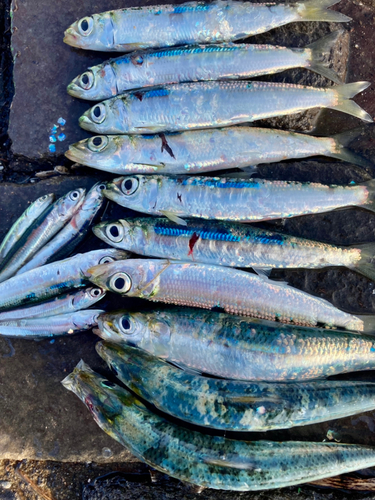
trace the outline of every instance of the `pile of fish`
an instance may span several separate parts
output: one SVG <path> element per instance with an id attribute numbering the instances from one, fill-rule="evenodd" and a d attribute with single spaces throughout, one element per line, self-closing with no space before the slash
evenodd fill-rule
<path id="1" fill-rule="evenodd" d="M 346 148 L 356 132 L 330 137 L 312 137 L 292 132 L 243 126 L 249 122 L 317 107 L 337 109 L 369 122 L 373 119 L 350 98 L 369 86 L 368 81 L 344 84 L 324 62 L 337 37 L 336 32 L 302 49 L 233 43 L 248 36 L 296 21 L 349 21 L 345 15 L 327 9 L 335 0 L 309 0 L 292 4 L 254 4 L 239 1 L 217 1 L 122 9 L 86 17 L 74 23 L 66 32 L 64 42 L 83 49 L 128 52 L 82 73 L 67 87 L 70 95 L 98 102 L 80 118 L 80 126 L 99 135 L 72 145 L 66 155 L 75 162 L 123 176 L 94 186 L 86 196 L 83 190 L 73 191 L 52 205 L 52 195 L 37 200 L 11 229 L 0 248 L 0 334 L 36 337 L 74 332 L 93 327 L 102 340 L 96 350 L 128 390 L 102 378 L 81 361 L 62 383 L 85 403 L 100 427 L 144 462 L 172 476 L 203 487 L 243 491 L 275 488 L 311 481 L 375 465 L 375 448 L 335 443 L 247 441 L 205 433 L 205 428 L 242 432 L 281 429 L 321 422 L 375 409 L 375 383 L 321 380 L 332 375 L 375 367 L 375 317 L 348 314 L 324 300 L 268 278 L 271 268 L 319 268 L 336 265 L 349 267 L 374 280 L 374 244 L 341 247 L 280 234 L 240 223 L 326 212 L 340 207 L 359 206 L 374 211 L 375 181 L 349 186 L 330 186 L 314 183 L 284 182 L 249 178 L 258 164 L 322 154 L 367 167 L 370 162 Z M 74 251 L 96 217 L 105 198 L 150 216 L 98 223 L 93 229 L 96 236 L 114 248 L 94 251 L 59 260 Z M 339 84 L 333 87 L 319 88 L 246 80 L 296 67 L 312 69 Z M 106 291 L 179 306 L 146 312 L 110 311 L 85 309 L 102 298 Z M 221 177 L 186 176 L 236 168 L 244 169 L 246 173 Z M 72 292 L 90 282 L 99 287 Z M 153 413 L 143 399 L 165 413 Z M 189 429 L 188 424 L 200 426 L 200 431 Z M 143 258 L 128 258 L 130 252 Z M 242 269 L 251 267 L 257 274 Z"/>

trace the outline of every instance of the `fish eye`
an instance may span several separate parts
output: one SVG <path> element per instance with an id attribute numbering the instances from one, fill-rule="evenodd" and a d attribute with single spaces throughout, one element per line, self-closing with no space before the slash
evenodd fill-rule
<path id="1" fill-rule="evenodd" d="M 93 298 L 97 298 L 98 297 L 102 294 L 102 290 L 99 288 L 92 288 L 94 289 L 90 290 L 90 294 Z"/>
<path id="2" fill-rule="evenodd" d="M 74 191 L 70 193 L 70 198 L 72 201 L 76 201 L 79 197 L 80 193 L 78 191 Z"/>
<path id="3" fill-rule="evenodd" d="M 83 90 L 88 90 L 92 88 L 94 81 L 93 73 L 91 71 L 87 71 L 80 76 L 79 81 L 81 88 L 85 89 Z"/>
<path id="4" fill-rule="evenodd" d="M 106 113 L 105 106 L 101 103 L 94 106 L 91 110 L 91 117 L 92 121 L 99 124 L 103 122 L 105 118 Z"/>
<path id="5" fill-rule="evenodd" d="M 99 264 L 101 264 L 110 263 L 115 261 L 115 259 L 109 256 L 106 256 L 101 259 L 100 258 Z"/>
<path id="6" fill-rule="evenodd" d="M 107 147 L 109 141 L 107 136 L 96 136 L 91 138 L 88 141 L 88 148 L 93 152 L 99 152 L 103 150 Z"/>
<path id="7" fill-rule="evenodd" d="M 114 388 L 116 385 L 113 383 L 107 380 L 102 380 L 101 383 L 102 386 L 108 388 Z"/>
<path id="8" fill-rule="evenodd" d="M 109 287 L 114 291 L 118 293 L 126 293 L 130 290 L 131 286 L 131 279 L 126 273 L 122 272 L 118 273 L 117 273 L 112 276 L 109 282 Z"/>
<path id="9" fill-rule="evenodd" d="M 81 35 L 86 36 L 87 36 L 92 32 L 94 23 L 92 18 L 90 17 L 84 17 L 78 24 L 78 29 Z"/>
<path id="10" fill-rule="evenodd" d="M 111 369 L 116 376 L 118 375 L 118 373 L 117 369 L 116 369 L 114 364 L 112 362 L 110 366 L 111 368 Z"/>
<path id="11" fill-rule="evenodd" d="M 135 177 L 129 177 L 124 179 L 121 185 L 121 189 L 123 193 L 124 194 L 128 196 L 134 194 L 138 188 L 139 184 L 139 180 Z"/>
<path id="12" fill-rule="evenodd" d="M 45 201 L 48 197 L 48 195 L 45 195 L 41 197 L 40 200 L 41 201 Z"/>
<path id="13" fill-rule="evenodd" d="M 106 187 L 106 184 L 103 183 L 98 185 L 98 190 L 102 191 L 102 190 L 106 189 L 107 185 Z"/>
<path id="14" fill-rule="evenodd" d="M 108 238 L 112 241 L 117 243 L 121 241 L 123 237 L 123 228 L 121 224 L 117 223 L 109 224 L 106 228 L 106 234 Z"/>

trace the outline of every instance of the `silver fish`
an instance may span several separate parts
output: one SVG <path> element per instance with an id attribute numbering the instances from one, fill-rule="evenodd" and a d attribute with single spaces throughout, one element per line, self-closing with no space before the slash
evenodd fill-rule
<path id="1" fill-rule="evenodd" d="M 302 381 L 321 378 L 339 374 L 364 370 L 373 370 L 375 366 L 375 338 L 371 335 L 360 335 L 344 331 L 321 329 L 289 325 L 191 308 L 175 308 L 141 312 L 123 311 L 101 314 L 98 319 L 98 328 L 94 332 L 103 339 L 112 343 L 128 343 L 185 369 L 201 373 L 207 373 L 221 378 L 275 382 Z"/>
<path id="2" fill-rule="evenodd" d="M 26 318 L 11 320 L 6 320 L 0 321 L 0 334 L 8 337 L 33 338 L 38 338 L 77 333 L 81 331 L 90 329 L 97 324 L 97 318 L 104 310 L 88 309 L 46 317 Z"/>
<path id="3" fill-rule="evenodd" d="M 41 224 L 36 227 L 31 233 L 18 251 L 14 254 L 0 274 L 0 283 L 15 275 L 18 270 L 41 248 L 54 236 L 77 211 L 83 202 L 85 194 L 85 189 L 80 188 L 69 192 L 58 200 L 52 207 L 50 211 Z"/>
<path id="4" fill-rule="evenodd" d="M 369 161 L 345 147 L 349 143 L 357 136 L 357 131 L 347 132 L 330 137 L 316 137 L 287 131 L 238 126 L 225 128 L 183 132 L 174 134 L 140 135 L 96 136 L 71 145 L 65 155 L 71 160 L 101 170 L 120 175 L 134 174 L 175 174 L 194 173 L 199 174 L 231 168 L 242 168 L 263 163 L 277 162 L 291 158 L 303 158 L 316 155 L 325 155 L 366 167 L 370 165 Z"/>
<path id="5" fill-rule="evenodd" d="M 126 52 L 141 48 L 170 46 L 199 43 L 218 43 L 239 40 L 292 22 L 309 21 L 348 22 L 350 18 L 337 12 L 325 9 L 338 2 L 335 0 L 322 0 L 302 1 L 292 4 L 270 4 L 258 4 L 228 0 L 216 0 L 212 2 L 190 2 L 180 5 L 166 5 L 134 7 L 100 13 L 85 17 L 72 24 L 65 32 L 64 42 L 75 47 L 93 50 Z"/>
<path id="6" fill-rule="evenodd" d="M 102 192 L 106 188 L 106 184 L 101 182 L 94 185 L 84 199 L 79 209 L 68 223 L 57 233 L 55 237 L 44 246 L 23 266 L 18 270 L 16 274 L 21 274 L 27 271 L 53 261 L 58 260 L 73 252 L 86 235 L 90 227 L 93 220 L 100 209 L 105 199 Z"/>
<path id="7" fill-rule="evenodd" d="M 354 245 L 349 247 L 341 247 L 271 231 L 245 224 L 219 222 L 215 221 L 187 220 L 187 226 L 178 225 L 164 218 L 136 218 L 109 222 L 103 222 L 92 228 L 96 236 L 111 246 L 137 254 L 147 256 L 205 263 L 232 267 L 261 269 L 284 268 L 321 268 L 329 266 L 345 266 L 355 270 L 375 280 L 375 267 L 372 263 L 375 253 L 375 244 Z"/>
<path id="8" fill-rule="evenodd" d="M 205 434 L 170 423 L 160 416 L 152 413 L 131 393 L 97 374 L 81 361 L 70 375 L 62 381 L 65 388 L 75 393 L 84 403 L 90 411 L 95 421 L 105 432 L 125 446 L 137 457 L 153 467 L 178 479 L 201 486 L 219 489 L 241 491 L 269 489 L 293 485 L 368 467 L 375 465 L 375 447 L 335 443 L 252 441 L 243 441 Z"/>
<path id="9" fill-rule="evenodd" d="M 20 238 L 27 232 L 35 221 L 52 205 L 54 198 L 54 194 L 48 194 L 39 198 L 28 207 L 12 226 L 4 238 L 0 246 L 0 263 L 2 264 L 6 256 L 15 249 L 15 245 L 19 242 Z"/>
<path id="10" fill-rule="evenodd" d="M 122 206 L 141 212 L 159 216 L 163 215 L 178 223 L 187 225 L 180 217 L 192 217 L 242 222 L 248 222 L 298 216 L 300 215 L 326 212 L 340 207 L 361 206 L 374 212 L 375 181 L 370 181 L 362 184 L 350 186 L 337 186 L 287 181 L 273 181 L 258 179 L 245 179 L 217 177 L 157 176 L 135 175 L 130 177 L 120 177 L 107 184 L 104 195 Z"/>
<path id="11" fill-rule="evenodd" d="M 236 125 L 276 116 L 294 114 L 312 108 L 322 107 L 339 110 L 369 122 L 373 122 L 372 117 L 350 98 L 367 88 L 370 82 L 359 82 L 324 88 L 316 88 L 290 84 L 254 81 L 245 81 L 231 82 L 215 81 L 213 82 L 185 83 L 169 85 L 154 89 L 144 89 L 129 91 L 121 95 L 97 104 L 84 113 L 79 120 L 80 126 L 89 131 L 101 134 L 146 134 L 221 127 Z"/>
<path id="12" fill-rule="evenodd" d="M 341 83 L 340 79 L 337 74 L 328 68 L 324 60 L 341 32 L 337 31 L 315 42 L 303 49 L 266 45 L 236 44 L 226 44 L 203 46 L 187 46 L 174 49 L 162 49 L 136 52 L 107 61 L 97 66 L 93 66 L 73 80 L 68 86 L 68 93 L 73 96 L 89 100 L 103 100 L 133 89 L 175 83 L 213 80 L 246 79 L 261 75 L 277 73 L 289 68 L 304 67 L 320 73 L 337 83 Z"/>
<path id="13" fill-rule="evenodd" d="M 15 276 L 0 284 L 0 309 L 7 309 L 14 308 L 42 301 L 56 296 L 75 288 L 83 287 L 88 278 L 87 270 L 94 265 L 112 261 L 116 259 L 125 259 L 129 253 L 114 249 L 102 249 L 76 255 L 67 259 L 42 266 L 24 273 L 21 275 Z"/>
<path id="14" fill-rule="evenodd" d="M 69 313 L 88 308 L 100 300 L 106 295 L 105 291 L 99 288 L 95 288 L 91 287 L 64 295 L 56 297 L 52 300 L 28 307 L 4 312 L 0 312 L 0 321 L 12 319 L 11 320 L 23 318 L 40 317 L 53 316 L 59 314 Z"/>
<path id="15" fill-rule="evenodd" d="M 125 345 L 98 342 L 95 349 L 121 381 L 136 394 L 166 413 L 195 425 L 230 431 L 252 432 L 288 428 L 331 420 L 375 409 L 375 383 L 359 381 L 319 381 L 284 384 L 280 383 L 254 383 L 205 377 L 182 370 L 140 349 Z"/>
<path id="16" fill-rule="evenodd" d="M 237 269 L 206 264 L 172 261 L 164 259 L 130 259 L 96 266 L 87 271 L 90 280 L 98 286 L 107 290 L 131 297 L 138 297 L 153 301 L 211 309 L 217 307 L 230 313 L 309 326 L 314 326 L 319 323 L 329 326 L 335 326 L 357 331 L 374 331 L 374 316 L 359 317 L 343 312 L 327 301 L 278 282 Z"/>

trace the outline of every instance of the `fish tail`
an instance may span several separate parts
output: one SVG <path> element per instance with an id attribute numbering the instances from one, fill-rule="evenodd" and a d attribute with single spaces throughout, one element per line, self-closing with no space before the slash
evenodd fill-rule
<path id="1" fill-rule="evenodd" d="M 369 87 L 372 83 L 363 81 L 352 83 L 339 85 L 335 88 L 337 95 L 338 101 L 336 105 L 326 107 L 338 110 L 361 119 L 367 122 L 373 122 L 372 117 L 357 104 L 349 99 L 355 96 L 355 95 Z"/>
<path id="2" fill-rule="evenodd" d="M 355 152 L 346 147 L 362 134 L 364 128 L 358 127 L 358 128 L 346 131 L 339 134 L 334 135 L 332 139 L 334 140 L 334 145 L 331 151 L 327 153 L 327 157 L 328 156 L 342 160 L 365 168 L 374 168 L 374 163 L 370 160 Z"/>
<path id="3" fill-rule="evenodd" d="M 375 316 L 373 315 L 357 315 L 356 318 L 362 322 L 363 326 L 360 330 L 361 332 L 362 333 L 371 334 L 375 335 Z M 353 328 L 354 331 L 357 328 Z"/>
<path id="4" fill-rule="evenodd" d="M 297 3 L 297 11 L 300 16 L 300 21 L 316 21 L 339 22 L 346 22 L 351 21 L 351 18 L 341 13 L 331 10 L 327 10 L 327 8 L 338 3 L 339 0 L 309 0 Z"/>
<path id="5" fill-rule="evenodd" d="M 320 74 L 336 83 L 341 84 L 342 82 L 341 78 L 337 74 L 337 73 L 328 67 L 328 63 L 326 60 L 330 53 L 332 48 L 335 44 L 343 31 L 337 30 L 309 45 L 305 48 L 311 50 L 311 57 L 309 63 L 309 69 L 319 74 Z"/>
<path id="6" fill-rule="evenodd" d="M 353 248 L 360 250 L 360 259 L 353 267 L 353 269 L 374 281 L 375 281 L 375 242 L 373 243 L 368 243 L 360 245 L 354 245 Z"/>
<path id="7" fill-rule="evenodd" d="M 368 196 L 366 202 L 362 205 L 360 205 L 364 208 L 373 212 L 375 212 L 375 179 L 372 179 L 368 181 L 360 184 L 360 186 L 363 186 L 367 188 L 368 192 Z"/>

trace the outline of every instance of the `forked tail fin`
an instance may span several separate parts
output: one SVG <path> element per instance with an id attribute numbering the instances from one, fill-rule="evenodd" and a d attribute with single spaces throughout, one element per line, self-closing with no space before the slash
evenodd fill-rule
<path id="1" fill-rule="evenodd" d="M 367 200 L 366 201 L 362 206 L 366 209 L 371 210 L 369 211 L 375 212 L 375 179 L 371 179 L 371 180 L 360 184 L 360 186 L 363 186 L 367 188 L 368 192 Z"/>
<path id="2" fill-rule="evenodd" d="M 357 104 L 349 99 L 355 96 L 355 95 L 369 87 L 372 83 L 364 81 L 352 83 L 339 85 L 333 89 L 335 89 L 337 93 L 338 103 L 332 106 L 327 106 L 328 108 L 335 109 L 354 116 L 359 118 L 367 122 L 374 122 L 371 116 Z"/>
<path id="3" fill-rule="evenodd" d="M 374 168 L 374 163 L 355 152 L 350 150 L 346 146 L 352 142 L 363 132 L 363 128 L 358 128 L 354 129 L 337 134 L 332 137 L 335 142 L 334 149 L 328 153 L 325 153 L 329 156 L 335 158 L 361 166 L 367 168 Z"/>
<path id="4" fill-rule="evenodd" d="M 356 315 L 356 319 L 357 318 L 361 321 L 362 321 L 363 326 L 361 330 L 359 331 L 362 333 L 375 335 L 375 316 L 373 315 Z"/>
<path id="5" fill-rule="evenodd" d="M 339 0 L 307 0 L 306 2 L 297 2 L 297 10 L 300 17 L 299 21 L 316 21 L 339 22 L 346 22 L 351 21 L 351 18 L 345 15 L 335 11 L 331 10 L 327 10 L 327 8 L 338 3 Z"/>
<path id="6" fill-rule="evenodd" d="M 375 281 L 375 242 L 369 243 L 358 245 L 353 245 L 352 248 L 357 248 L 360 252 L 360 259 L 353 267 L 353 269 L 374 281 Z"/>
<path id="7" fill-rule="evenodd" d="M 327 64 L 324 60 L 329 55 L 331 50 L 333 46 L 336 42 L 338 38 L 342 33 L 342 31 L 337 30 L 309 45 L 305 48 L 311 50 L 311 57 L 309 63 L 309 69 L 319 74 L 320 74 L 336 83 L 341 84 L 342 82 L 341 78 L 336 74 L 336 72 L 329 68 Z"/>

